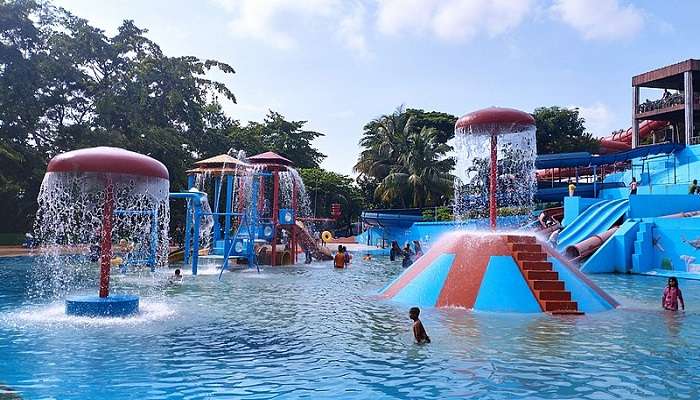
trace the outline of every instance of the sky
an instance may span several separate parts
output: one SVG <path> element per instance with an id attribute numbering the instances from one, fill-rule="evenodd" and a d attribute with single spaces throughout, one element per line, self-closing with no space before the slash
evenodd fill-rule
<path id="1" fill-rule="evenodd" d="M 392 112 L 399 106 L 446 112 L 459 116 L 489 106 L 511 107 L 530 112 L 541 106 L 578 107 L 590 132 L 599 137 L 631 125 L 631 76 L 689 58 L 700 58 L 700 29 L 695 16 L 700 15 L 700 0 L 235 0 L 58 0 L 53 2 L 113 35 L 123 19 L 131 19 L 170 56 L 189 55 L 226 62 L 236 70 L 236 75 L 211 74 L 226 84 L 235 94 L 239 104 L 224 103 L 228 115 L 243 122 L 262 120 L 270 108 L 284 115 L 289 120 L 308 120 L 307 127 L 326 134 L 314 143 L 327 157 L 321 167 L 349 175 L 360 151 L 358 144 L 364 124 L 375 118 Z"/>

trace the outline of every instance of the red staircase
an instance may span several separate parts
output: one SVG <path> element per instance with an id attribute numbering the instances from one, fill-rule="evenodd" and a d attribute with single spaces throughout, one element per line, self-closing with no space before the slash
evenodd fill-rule
<path id="1" fill-rule="evenodd" d="M 571 293 L 565 289 L 565 283 L 559 279 L 557 272 L 553 270 L 552 263 L 547 260 L 547 254 L 534 236 L 507 235 L 506 239 L 513 253 L 513 257 L 543 311 L 558 315 L 566 314 L 582 316 L 583 312 L 579 311 L 577 303 L 571 300 Z"/>

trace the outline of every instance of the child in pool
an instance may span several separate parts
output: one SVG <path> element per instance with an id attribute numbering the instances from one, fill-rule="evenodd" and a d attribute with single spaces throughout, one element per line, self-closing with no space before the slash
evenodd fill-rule
<path id="1" fill-rule="evenodd" d="M 183 277 L 181 274 L 181 270 L 179 269 L 175 269 L 174 273 L 175 274 L 168 279 L 169 283 L 179 283 L 183 281 Z"/>
<path id="2" fill-rule="evenodd" d="M 430 343 L 431 341 L 419 317 L 420 313 L 420 309 L 417 307 L 412 307 L 409 311 L 409 318 L 414 322 L 412 327 L 415 340 L 417 344 L 421 344 Z"/>
<path id="3" fill-rule="evenodd" d="M 408 243 L 407 242 L 403 250 L 403 255 L 402 266 L 403 268 L 407 268 L 411 265 L 413 261 L 412 260 L 413 253 Z"/>
<path id="4" fill-rule="evenodd" d="M 338 251 L 334 257 L 334 267 L 337 268 L 345 268 L 345 258 L 344 249 L 342 245 L 338 245 Z"/>
<path id="5" fill-rule="evenodd" d="M 678 286 L 678 281 L 676 277 L 670 277 L 668 281 L 668 285 L 664 290 L 662 298 L 662 307 L 666 310 L 677 311 L 679 302 L 680 302 L 681 307 L 684 311 L 684 302 L 680 288 Z"/>

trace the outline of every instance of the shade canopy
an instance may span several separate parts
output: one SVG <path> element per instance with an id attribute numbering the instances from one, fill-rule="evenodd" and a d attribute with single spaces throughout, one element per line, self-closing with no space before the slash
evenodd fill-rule
<path id="1" fill-rule="evenodd" d="M 87 172 L 124 174 L 169 179 L 169 173 L 164 164 L 148 156 L 120 148 L 108 147 L 95 147 L 76 150 L 57 155 L 50 161 L 47 168 L 47 172 Z"/>
<path id="2" fill-rule="evenodd" d="M 289 166 L 293 164 L 292 161 L 274 152 L 269 151 L 253 156 L 247 158 L 248 162 L 252 164 L 275 164 Z"/>
<path id="3" fill-rule="evenodd" d="M 491 107 L 469 113 L 458 119 L 455 125 L 455 132 L 460 133 L 480 133 L 491 129 L 484 128 L 497 128 L 501 130 L 511 130 L 514 132 L 518 132 L 535 125 L 535 121 L 532 115 L 512 108 Z"/>

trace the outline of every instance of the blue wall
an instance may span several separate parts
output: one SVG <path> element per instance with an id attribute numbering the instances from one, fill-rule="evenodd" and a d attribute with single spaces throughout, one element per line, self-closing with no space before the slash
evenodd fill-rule
<path id="1" fill-rule="evenodd" d="M 682 218 L 680 219 L 655 219 L 651 232 L 653 242 L 653 256 L 652 267 L 657 269 L 700 273 L 700 218 Z M 695 244 L 694 248 L 691 243 Z"/>
<path id="2" fill-rule="evenodd" d="M 426 249 L 436 240 L 445 233 L 456 230 L 489 230 L 489 219 L 473 219 L 457 223 L 452 221 L 442 222 L 422 222 L 414 223 L 410 228 L 406 229 L 394 227 L 372 227 L 355 238 L 357 243 L 367 244 L 367 237 L 371 237 L 371 245 L 381 245 L 383 237 L 387 246 L 388 246 L 392 240 L 396 240 L 402 248 L 405 243 L 419 240 Z M 509 216 L 505 217 L 498 217 L 497 222 L 499 229 L 516 229 L 524 225 L 530 220 L 530 216 Z"/>
<path id="3" fill-rule="evenodd" d="M 668 215 L 683 212 L 700 210 L 700 196 L 696 195 L 678 194 L 665 195 L 657 194 L 651 195 L 638 195 L 629 197 L 629 207 L 628 218 L 635 218 L 655 217 Z"/>
<path id="4" fill-rule="evenodd" d="M 474 306 L 474 310 L 494 312 L 542 313 L 539 305 L 512 256 L 492 256 L 490 260 L 481 283 Z"/>

